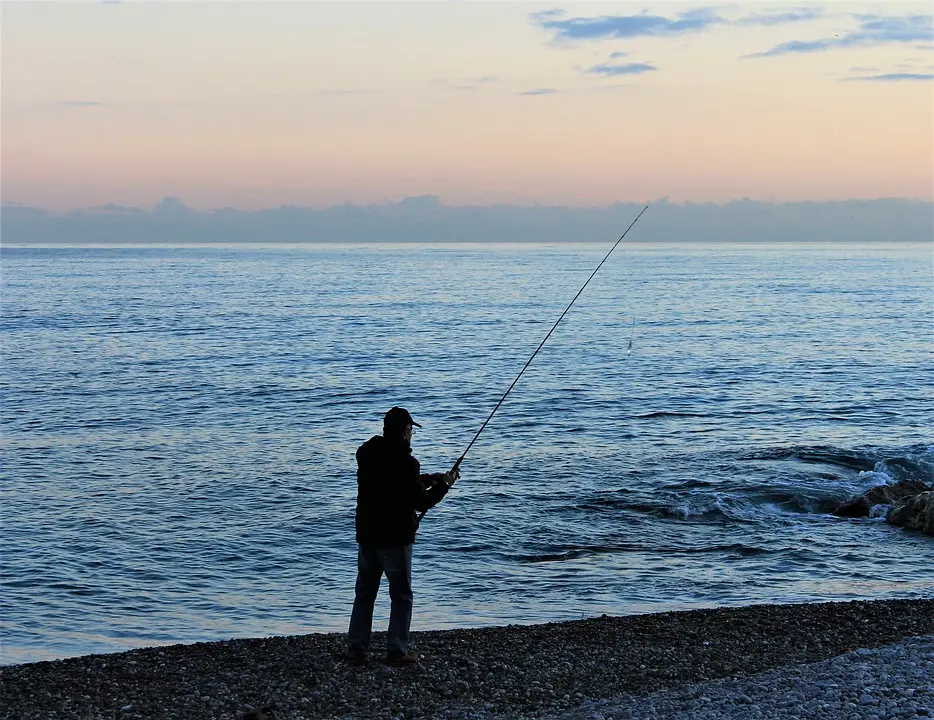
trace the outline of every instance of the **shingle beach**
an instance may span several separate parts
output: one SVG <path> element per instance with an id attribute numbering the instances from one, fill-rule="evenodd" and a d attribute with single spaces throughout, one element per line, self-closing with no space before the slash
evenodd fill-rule
<path id="1" fill-rule="evenodd" d="M 0 717 L 5 718 L 268 718 L 405 718 L 563 718 L 589 720 L 616 718 L 796 717 L 801 718 L 904 718 L 934 716 L 934 599 L 919 599 L 759 606 L 599 618 L 538 625 L 414 632 L 412 649 L 422 657 L 417 667 L 391 668 L 382 663 L 382 634 L 376 634 L 371 658 L 364 667 L 351 668 L 341 659 L 346 636 L 333 633 L 166 646 L 0 668 Z"/>

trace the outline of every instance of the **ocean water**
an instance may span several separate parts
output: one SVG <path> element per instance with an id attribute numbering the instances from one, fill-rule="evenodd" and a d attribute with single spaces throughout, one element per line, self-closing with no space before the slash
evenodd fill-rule
<path id="1" fill-rule="evenodd" d="M 455 461 L 553 323 L 610 247 L 606 244 L 13 247 L 2 248 L 2 562 L 0 663 L 17 663 L 175 642 L 346 630 L 354 577 L 354 450 L 379 429 L 389 406 L 406 405 L 422 425 L 413 448 L 425 471 L 444 471 Z M 603 266 L 474 445 L 463 464 L 461 482 L 424 520 L 415 549 L 415 631 L 755 603 L 934 596 L 934 541 L 874 519 L 845 521 L 828 513 L 837 503 L 873 485 L 912 475 L 934 482 L 934 288 L 931 245 L 648 245 L 624 242 Z M 376 629 L 389 617 L 385 589 L 377 604 Z"/>

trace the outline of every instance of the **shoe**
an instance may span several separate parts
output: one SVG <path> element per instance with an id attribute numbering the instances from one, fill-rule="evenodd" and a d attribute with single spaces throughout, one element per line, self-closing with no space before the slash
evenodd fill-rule
<path id="1" fill-rule="evenodd" d="M 344 654 L 344 659 L 352 666 L 357 667 L 366 663 L 366 653 L 362 648 L 354 647 L 349 647 Z"/>
<path id="2" fill-rule="evenodd" d="M 419 663 L 418 662 L 418 656 L 413 652 L 400 653 L 396 652 L 389 652 L 386 657 L 386 664 L 394 666 L 407 666 Z"/>

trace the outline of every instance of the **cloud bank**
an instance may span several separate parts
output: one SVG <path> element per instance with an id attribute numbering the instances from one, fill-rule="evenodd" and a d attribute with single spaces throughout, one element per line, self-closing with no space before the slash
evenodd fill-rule
<path id="1" fill-rule="evenodd" d="M 284 206 L 276 209 L 245 211 L 229 208 L 201 212 L 190 209 L 176 198 L 167 198 L 151 210 L 113 205 L 65 213 L 53 213 L 36 207 L 3 205 L 0 223 L 2 244 L 126 244 L 362 242 L 613 242 L 642 208 L 642 204 L 620 203 L 604 207 L 445 206 L 434 196 L 423 196 L 383 205 L 344 205 L 321 209 Z M 897 241 L 930 242 L 934 232 L 934 202 L 897 199 L 826 202 L 802 202 L 775 204 L 746 200 L 734 201 L 725 205 L 654 202 L 628 239 L 649 242 L 886 242 Z"/>

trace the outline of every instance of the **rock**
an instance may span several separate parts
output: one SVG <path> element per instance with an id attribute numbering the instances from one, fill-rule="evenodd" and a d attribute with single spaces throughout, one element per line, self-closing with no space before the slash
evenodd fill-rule
<path id="1" fill-rule="evenodd" d="M 886 515 L 886 521 L 890 524 L 908 529 L 918 530 L 928 535 L 934 536 L 934 490 L 920 493 L 912 497 L 904 498 L 896 502 Z"/>
<path id="2" fill-rule="evenodd" d="M 274 710 L 270 707 L 264 707 L 259 710 L 255 710 L 244 713 L 243 720 L 273 720 L 275 717 Z"/>
<path id="3" fill-rule="evenodd" d="M 835 509 L 832 514 L 842 517 L 869 517 L 872 507 L 876 505 L 891 505 L 904 498 L 912 497 L 929 490 L 927 484 L 922 480 L 915 478 L 909 478 L 893 484 L 878 486 L 872 488 L 862 495 L 846 501 Z"/>
<path id="4" fill-rule="evenodd" d="M 859 497 L 849 500 L 841 504 L 837 509 L 833 511 L 833 514 L 842 517 L 852 518 L 859 517 L 869 517 L 871 509 L 871 504 L 863 495 Z"/>

